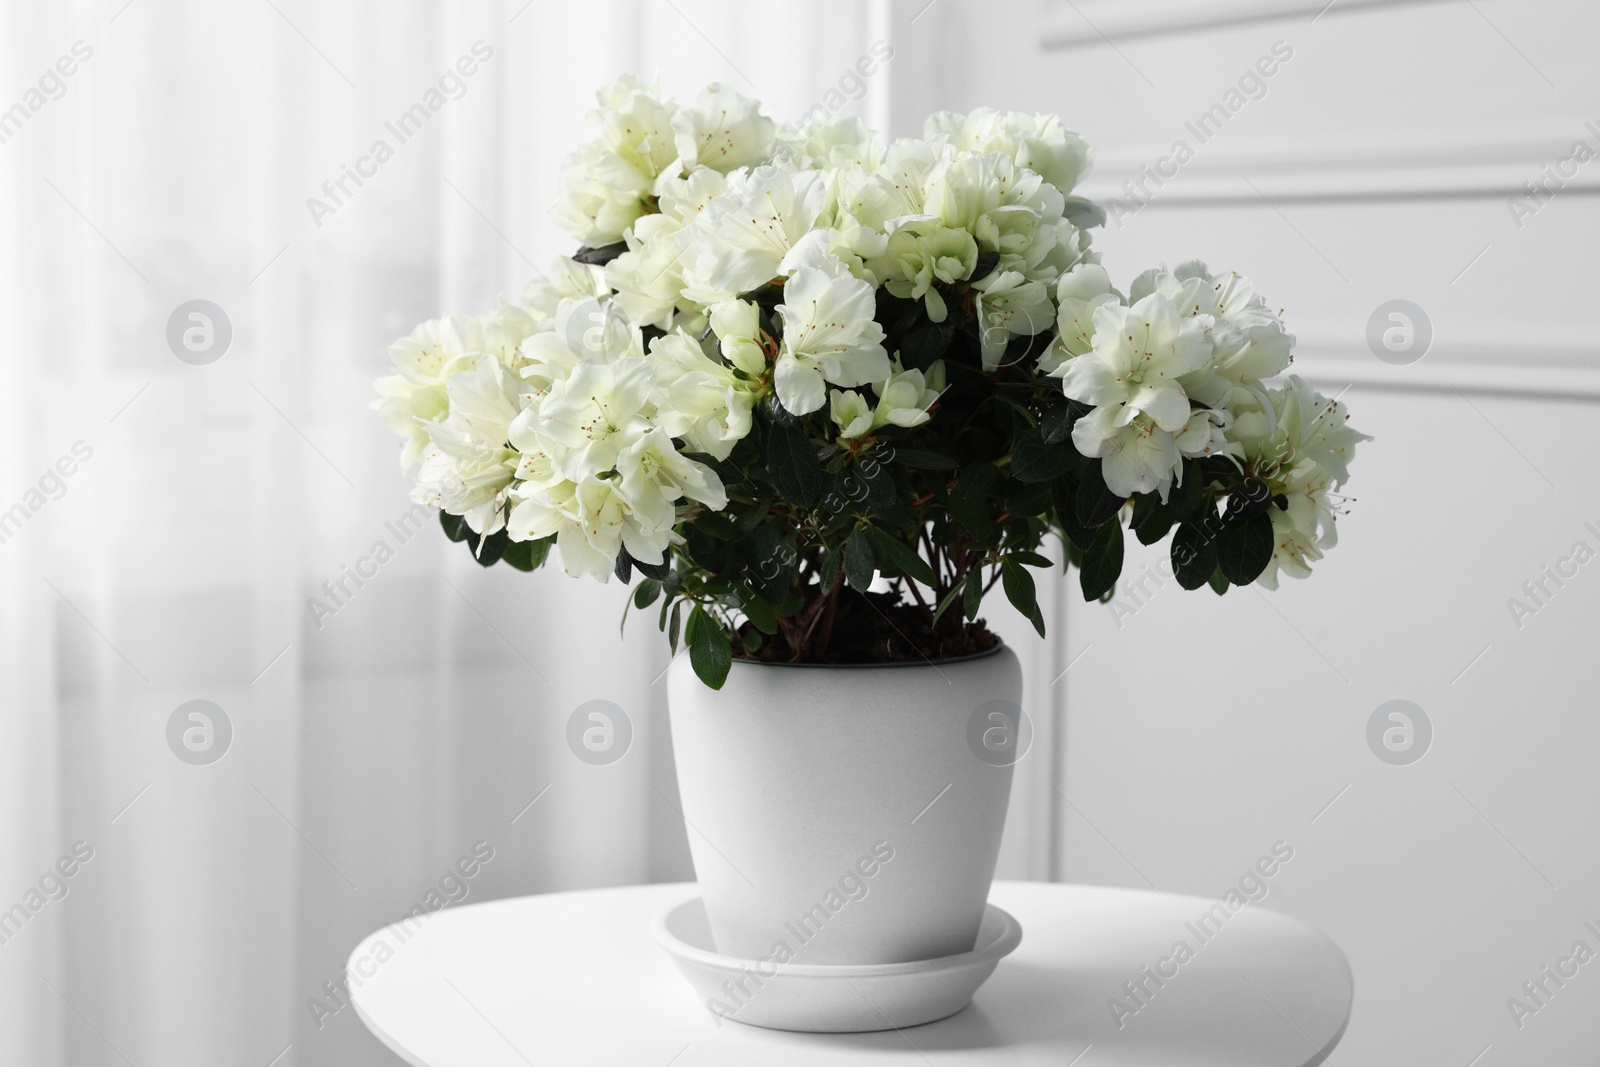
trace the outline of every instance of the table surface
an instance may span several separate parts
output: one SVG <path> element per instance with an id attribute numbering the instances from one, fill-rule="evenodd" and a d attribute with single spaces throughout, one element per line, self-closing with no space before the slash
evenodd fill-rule
<path id="1" fill-rule="evenodd" d="M 1054 1067 L 1313 1067 L 1331 1053 L 1348 1020 L 1353 988 L 1348 962 L 1332 940 L 1295 920 L 1252 904 L 1207 928 L 1198 923 L 1217 901 L 1137 890 L 1022 882 L 996 882 L 990 899 L 1020 920 L 1024 933 L 1020 948 L 1004 960 L 967 1008 L 944 1021 L 898 1031 L 837 1036 L 773 1031 L 713 1019 L 649 933 L 653 918 L 697 892 L 693 883 L 625 887 L 515 898 L 440 911 L 404 940 L 394 926 L 371 935 L 350 956 L 352 1001 L 365 1024 L 391 1049 L 413 1067 L 527 1067 L 531 1064 L 625 1064 L 635 1067 L 874 1065 L 1050 1065 Z M 1141 1005 L 1124 990 L 1147 966 L 1170 975 Z M 1191 952 L 1181 965 L 1172 954 L 1181 940 Z M 1114 1013 L 1113 997 L 1133 1012 Z"/>

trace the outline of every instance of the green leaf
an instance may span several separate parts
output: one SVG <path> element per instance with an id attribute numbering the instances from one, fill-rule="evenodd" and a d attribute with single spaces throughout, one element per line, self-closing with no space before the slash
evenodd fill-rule
<path id="1" fill-rule="evenodd" d="M 454 515 L 441 511 L 439 515 L 441 526 L 447 538 L 454 542 L 461 542 L 473 535 L 463 516 Z"/>
<path id="2" fill-rule="evenodd" d="M 872 584 L 876 567 L 873 546 L 865 529 L 858 527 L 851 531 L 844 550 L 844 564 L 847 584 L 858 591 L 866 592 Z"/>
<path id="3" fill-rule="evenodd" d="M 1052 561 L 1037 552 L 1029 551 L 1018 551 L 1010 554 L 1009 558 L 1025 565 L 1043 569 L 1047 569 L 1053 566 Z"/>
<path id="4" fill-rule="evenodd" d="M 1020 564 L 1009 558 L 1001 562 L 1002 585 L 1008 599 L 1017 610 L 1031 621 L 1041 637 L 1045 635 L 1045 625 L 1037 602 L 1035 584 L 1032 575 Z"/>
<path id="5" fill-rule="evenodd" d="M 682 601 L 674 601 L 672 605 L 668 627 L 669 645 L 673 656 L 677 656 L 680 625 L 680 610 L 682 605 Z"/>
<path id="6" fill-rule="evenodd" d="M 1094 543 L 1087 549 L 1080 573 L 1080 585 L 1086 602 L 1102 599 L 1113 590 L 1122 570 L 1124 558 L 1124 543 L 1122 529 L 1118 523 L 1106 523 L 1099 528 Z"/>
<path id="7" fill-rule="evenodd" d="M 999 475 L 999 470 L 991 463 L 978 463 L 963 468 L 957 478 L 957 484 L 950 496 L 948 505 L 951 515 L 975 538 L 981 541 L 987 540 L 994 533 L 994 524 L 990 516 L 986 493 Z"/>
<path id="8" fill-rule="evenodd" d="M 585 246 L 578 249 L 571 258 L 577 262 L 590 265 L 604 265 L 628 250 L 625 241 L 616 243 L 600 246 Z"/>
<path id="9" fill-rule="evenodd" d="M 982 252 L 976 258 L 974 268 L 970 276 L 971 281 L 980 281 L 987 277 L 999 264 L 1000 256 L 999 252 Z"/>
<path id="10" fill-rule="evenodd" d="M 1051 404 L 1041 416 L 1039 425 L 1044 441 L 1053 444 L 1067 441 L 1073 427 L 1079 416 L 1089 410 L 1088 406 L 1072 400 Z"/>
<path id="11" fill-rule="evenodd" d="M 1023 482 L 1046 482 L 1068 473 L 1073 467 L 1077 453 L 1069 443 L 1063 442 L 1053 444 L 1046 441 L 1041 430 L 1036 428 L 1021 437 L 1014 446 L 1011 469 L 1014 477 Z"/>
<path id="12" fill-rule="evenodd" d="M 768 468 L 776 486 L 789 502 L 802 509 L 808 509 L 815 504 L 823 486 L 823 469 L 815 449 L 800 429 L 794 426 L 775 425 L 770 430 L 768 450 Z"/>
<path id="13" fill-rule="evenodd" d="M 1231 520 L 1247 519 L 1263 513 L 1271 506 L 1273 501 L 1271 490 L 1265 482 L 1255 477 L 1247 477 L 1229 496 L 1226 503 L 1225 514 Z"/>
<path id="14" fill-rule="evenodd" d="M 1076 517 L 1080 525 L 1088 529 L 1095 529 L 1114 518 L 1126 500 L 1112 492 L 1104 481 L 1102 463 L 1097 460 L 1090 464 L 1081 476 L 1076 503 Z"/>
<path id="15" fill-rule="evenodd" d="M 890 506 L 896 503 L 898 495 L 893 476 L 888 466 L 881 462 L 874 460 L 865 463 L 853 464 L 825 474 L 824 483 L 823 506 L 832 513 L 847 512 L 856 513 Z"/>
<path id="16" fill-rule="evenodd" d="M 1217 539 L 1219 571 L 1233 584 L 1242 586 L 1251 584 L 1272 559 L 1275 539 L 1270 516 L 1264 511 L 1250 517 L 1230 522 L 1224 525 Z"/>
<path id="17" fill-rule="evenodd" d="M 1176 517 L 1180 521 L 1192 518 L 1202 510 L 1202 505 L 1211 499 L 1206 489 L 1210 480 L 1198 461 L 1186 457 L 1182 462 L 1181 483 L 1169 494 L 1169 501 Z"/>
<path id="18" fill-rule="evenodd" d="M 1080 550 L 1088 548 L 1093 542 L 1095 536 L 1094 531 L 1083 526 L 1077 519 L 1076 503 L 1078 488 L 1078 482 L 1071 478 L 1061 478 L 1050 484 L 1057 518 L 1067 539 Z"/>
<path id="19" fill-rule="evenodd" d="M 633 605 L 640 610 L 647 608 L 659 598 L 662 588 L 660 582 L 654 579 L 644 578 L 636 589 L 632 598 Z"/>
<path id="20" fill-rule="evenodd" d="M 694 671 L 704 684 L 715 690 L 721 689 L 730 670 L 732 658 L 730 641 L 723 627 L 704 612 L 701 606 L 697 605 L 691 611 L 685 634 Z"/>
<path id="21" fill-rule="evenodd" d="M 818 580 L 824 590 L 830 589 L 844 564 L 844 546 L 838 545 L 825 548 L 820 558 L 817 571 Z"/>
<path id="22" fill-rule="evenodd" d="M 737 531 L 734 522 L 726 514 L 708 511 L 701 511 L 694 520 L 694 526 L 697 531 L 705 533 L 720 540 L 731 541 L 737 537 Z"/>
<path id="23" fill-rule="evenodd" d="M 903 365 L 908 369 L 926 369 L 936 360 L 944 356 L 949 349 L 956 335 L 956 305 L 951 308 L 952 313 L 942 322 L 936 323 L 924 316 L 901 337 L 899 355 Z"/>
<path id="24" fill-rule="evenodd" d="M 964 582 L 955 586 L 947 592 L 938 605 L 932 619 L 932 623 L 936 625 L 938 621 L 943 615 L 956 601 L 962 597 L 966 586 Z"/>
<path id="25" fill-rule="evenodd" d="M 907 575 L 930 589 L 936 585 L 936 579 L 930 564 L 920 556 L 911 545 L 875 527 L 869 530 L 878 567 L 886 569 L 893 568 L 897 573 Z"/>
<path id="26" fill-rule="evenodd" d="M 625 586 L 631 582 L 633 560 L 624 547 L 619 553 L 614 563 L 614 574 Z"/>
<path id="27" fill-rule="evenodd" d="M 1159 503 L 1145 511 L 1142 516 L 1137 515 L 1133 527 L 1141 544 L 1148 545 L 1153 544 L 1160 540 L 1170 531 L 1176 520 L 1176 516 L 1169 504 Z"/>
<path id="28" fill-rule="evenodd" d="M 975 621 L 981 606 L 984 585 L 981 567 L 974 567 L 968 574 L 964 582 L 963 603 L 963 608 L 968 622 Z"/>
<path id="29" fill-rule="evenodd" d="M 866 492 L 865 503 L 874 508 L 886 507 L 895 504 L 899 498 L 893 475 L 887 464 L 875 461 L 857 464 L 857 471 L 865 486 Z"/>
<path id="30" fill-rule="evenodd" d="M 955 460 L 931 451 L 894 447 L 886 458 L 887 462 L 893 462 L 910 468 L 926 470 L 943 470 L 956 469 L 959 465 Z"/>
<path id="31" fill-rule="evenodd" d="M 530 541 L 510 541 L 502 553 L 502 561 L 521 571 L 530 572 L 539 568 L 544 564 L 554 541 L 553 537 Z"/>
<path id="32" fill-rule="evenodd" d="M 660 581 L 665 581 L 671 568 L 671 559 L 670 554 L 664 554 L 661 564 L 648 564 L 634 559 L 633 564 L 636 569 L 647 577 Z M 549 540 L 552 544 L 555 538 L 553 534 Z"/>
<path id="33" fill-rule="evenodd" d="M 1220 596 L 1225 594 L 1228 590 L 1230 583 L 1220 570 L 1215 570 L 1209 578 L 1209 584 L 1215 593 Z"/>
<path id="34" fill-rule="evenodd" d="M 473 552 L 475 560 L 483 567 L 488 567 L 499 561 L 510 542 L 506 532 L 503 530 L 482 539 L 476 534 L 472 534 L 466 543 Z"/>
<path id="35" fill-rule="evenodd" d="M 1181 587 L 1187 590 L 1195 590 L 1205 584 L 1216 567 L 1218 551 L 1215 527 L 1218 521 L 1213 514 L 1210 526 L 1201 522 L 1187 521 L 1179 525 L 1173 538 L 1170 551 L 1174 574 Z"/>
<path id="36" fill-rule="evenodd" d="M 742 585 L 736 588 L 742 610 L 755 628 L 767 634 L 776 634 L 778 630 L 776 606 L 766 600 L 748 586 Z"/>

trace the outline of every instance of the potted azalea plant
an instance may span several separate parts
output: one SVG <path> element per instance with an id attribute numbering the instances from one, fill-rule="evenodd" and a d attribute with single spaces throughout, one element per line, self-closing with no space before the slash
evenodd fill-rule
<path id="1" fill-rule="evenodd" d="M 1023 702 L 1018 661 L 983 622 L 985 599 L 997 590 L 1044 634 L 1035 588 L 1064 564 L 1089 601 L 1111 597 L 1129 539 L 1170 542 L 1172 572 L 1183 588 L 1215 590 L 1305 576 L 1333 540 L 1341 485 L 1358 441 L 1343 406 L 1288 375 L 1294 339 L 1245 277 L 1193 263 L 1147 271 L 1119 289 L 1089 244 L 1102 212 L 1072 191 L 1090 165 L 1090 149 L 1054 117 L 985 111 L 931 116 L 922 138 L 883 143 L 857 120 L 781 129 L 751 101 L 715 84 L 688 105 L 627 77 L 600 93 L 599 136 L 566 159 L 555 215 L 579 247 L 495 311 L 426 322 L 395 346 L 375 404 L 418 470 L 414 500 L 439 508 L 445 533 L 483 563 L 530 571 L 553 561 L 571 575 L 632 583 L 631 608 L 651 611 L 678 658 L 668 683 L 680 788 L 708 918 L 719 951 L 747 960 L 767 955 L 787 923 L 823 899 L 830 925 L 805 946 L 811 963 L 874 964 L 931 958 L 971 949 L 994 868 L 1012 770 L 970 741 Z M 871 907 L 831 889 L 851 869 Z"/>

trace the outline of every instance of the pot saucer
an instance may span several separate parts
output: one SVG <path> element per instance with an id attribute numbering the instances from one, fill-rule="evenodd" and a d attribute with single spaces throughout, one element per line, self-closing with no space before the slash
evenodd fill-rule
<path id="1" fill-rule="evenodd" d="M 772 1029 L 838 1033 L 897 1029 L 940 1020 L 963 1009 L 1000 961 L 1020 944 L 1021 926 L 1006 911 L 987 903 L 973 950 L 935 959 L 893 964 L 845 965 L 805 964 L 803 945 L 795 951 L 796 962 L 754 961 L 721 955 L 715 951 L 702 899 L 698 895 L 659 914 L 652 927 L 653 938 L 670 956 L 714 1017 Z"/>

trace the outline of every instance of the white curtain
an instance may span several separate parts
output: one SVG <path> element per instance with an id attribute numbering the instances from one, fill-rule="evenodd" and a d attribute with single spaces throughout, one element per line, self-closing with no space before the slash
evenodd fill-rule
<path id="1" fill-rule="evenodd" d="M 107 0 L 93 4 L 9 5 L 0 18 L 0 108 L 24 106 L 0 131 L 0 285 L 7 328 L 0 442 L 0 511 L 18 505 L 0 548 L 4 736 L 0 744 L 0 908 L 22 905 L 0 948 L 0 1063 L 38 1065 L 393 1064 L 330 990 L 354 942 L 436 891 L 469 899 L 690 876 L 663 718 L 665 648 L 648 615 L 617 635 L 626 590 L 478 566 L 431 525 L 412 535 L 395 442 L 366 408 L 389 341 L 442 310 L 485 310 L 573 243 L 546 219 L 559 157 L 589 135 L 582 118 L 597 87 L 626 70 L 655 76 L 681 96 L 721 79 L 787 116 L 821 102 L 842 114 L 887 115 L 887 85 L 847 77 L 881 29 L 885 5 L 834 3 L 770 12 L 727 3 L 316 3 L 311 0 Z M 565 746 L 566 717 L 592 698 L 619 704 L 633 722 L 632 750 L 613 766 L 584 765 Z M 181 761 L 168 744 L 168 718 L 191 699 L 220 706 L 233 732 L 225 756 L 206 766 Z M 224 355 L 201 366 L 179 359 L 166 338 L 174 309 L 197 299 L 221 307 L 233 334 Z M 442 104 L 403 142 L 389 127 L 433 90 Z M 472 879 L 440 881 L 481 840 L 494 854 Z M 93 856 L 58 874 L 79 841 Z M 382 138 L 393 158 L 363 163 Z"/>

